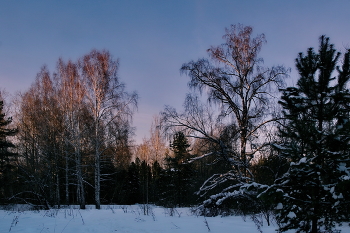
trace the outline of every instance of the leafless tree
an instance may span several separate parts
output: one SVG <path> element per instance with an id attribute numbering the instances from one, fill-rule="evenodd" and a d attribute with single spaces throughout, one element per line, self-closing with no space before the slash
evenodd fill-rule
<path id="1" fill-rule="evenodd" d="M 73 148 L 74 151 L 75 171 L 77 183 L 77 195 L 79 204 L 81 209 L 85 209 L 85 195 L 83 174 L 82 167 L 82 144 L 83 138 L 87 132 L 87 125 L 84 121 L 85 115 L 87 113 L 84 101 L 85 93 L 85 86 L 83 85 L 83 81 L 79 73 L 78 67 L 74 62 L 70 61 L 66 63 L 60 58 L 57 65 L 57 72 L 56 77 L 58 93 L 57 97 L 59 101 L 60 110 L 63 115 L 63 119 L 64 133 L 62 137 L 64 141 L 65 167 L 65 195 L 66 203 L 69 203 L 69 175 L 70 171 L 69 164 L 72 159 L 70 155 L 71 153 L 69 148 Z"/>
<path id="2" fill-rule="evenodd" d="M 188 96 L 185 103 L 186 108 L 183 114 L 179 114 L 171 108 L 166 108 L 163 114 L 163 119 L 167 124 L 167 128 L 180 127 L 189 132 L 188 136 L 208 140 L 216 144 L 218 148 L 209 153 L 195 159 L 215 155 L 227 161 L 234 169 L 224 174 L 216 174 L 206 181 L 201 189 L 205 191 L 209 190 L 218 183 L 233 179 L 237 182 L 253 182 L 253 177 L 249 169 L 251 160 L 260 148 L 257 143 L 259 132 L 265 125 L 275 120 L 271 115 L 271 102 L 274 91 L 283 86 L 285 78 L 289 71 L 282 66 L 267 68 L 261 65 L 263 61 L 258 55 L 262 46 L 266 42 L 264 33 L 252 38 L 252 27 L 238 24 L 226 29 L 226 33 L 223 37 L 225 43 L 208 49 L 209 59 L 203 59 L 186 63 L 181 67 L 181 71 L 189 76 L 190 80 L 188 84 L 190 88 L 201 93 L 206 93 L 208 103 L 219 108 L 220 114 L 216 116 L 208 111 L 194 96 Z"/>
<path id="3" fill-rule="evenodd" d="M 199 97 L 195 95 L 189 94 L 186 98 L 183 113 L 178 113 L 174 108 L 167 106 L 162 113 L 162 119 L 164 123 L 164 130 L 171 134 L 177 131 L 182 131 L 188 138 L 192 138 L 203 141 L 207 146 L 205 151 L 209 153 L 202 154 L 188 161 L 191 162 L 203 159 L 212 156 L 216 157 L 214 162 L 222 161 L 223 160 L 235 167 L 236 169 L 234 173 L 230 173 L 230 175 L 237 179 L 237 171 L 242 178 L 243 176 L 240 167 L 242 166 L 242 162 L 240 160 L 239 154 L 235 153 L 232 147 L 237 138 L 238 132 L 237 127 L 230 125 L 222 120 L 218 122 L 219 115 L 215 108 L 201 102 Z M 228 177 L 224 178 L 221 174 L 216 174 L 216 176 L 221 177 L 223 182 Z"/>
<path id="4" fill-rule="evenodd" d="M 165 137 L 162 133 L 160 117 L 156 115 L 156 116 L 153 117 L 153 121 L 151 126 L 150 129 L 150 138 L 144 138 L 142 143 L 136 147 L 135 153 L 134 153 L 136 158 L 137 156 L 141 161 L 145 161 L 150 165 L 151 165 L 156 161 L 158 162 L 160 166 L 164 166 L 164 161 L 165 157 L 169 150 L 167 146 Z"/>
<path id="5" fill-rule="evenodd" d="M 32 193 L 40 197 L 41 203 L 48 208 L 51 204 L 60 204 L 60 194 L 59 190 L 60 184 L 60 166 L 62 161 L 60 155 L 60 135 L 62 132 L 62 116 L 59 110 L 56 97 L 56 91 L 52 77 L 47 68 L 44 66 L 38 74 L 35 82 L 27 92 L 21 94 L 21 105 L 19 109 L 17 124 L 19 129 L 18 139 L 19 143 L 18 148 L 19 152 L 24 156 L 24 162 L 21 166 Z"/>
<path id="6" fill-rule="evenodd" d="M 104 152 L 107 144 L 106 142 L 107 138 L 104 137 L 104 133 L 118 117 L 122 116 L 131 117 L 133 110 L 137 105 L 137 101 L 138 97 L 136 93 L 129 94 L 125 90 L 125 85 L 121 83 L 117 75 L 117 72 L 119 64 L 117 60 L 113 60 L 112 57 L 108 51 L 102 51 L 92 50 L 89 54 L 85 55 L 80 61 L 84 83 L 86 86 L 86 96 L 88 108 L 92 114 L 93 122 L 93 138 L 95 161 L 95 196 L 96 208 L 100 209 L 100 186 L 101 176 L 100 172 L 101 162 L 101 156 Z"/>
<path id="7" fill-rule="evenodd" d="M 131 123 L 129 118 L 121 115 L 112 122 L 108 128 L 108 138 L 109 155 L 109 159 L 115 167 L 127 169 L 132 159 L 132 150 L 134 143 L 131 136 L 134 136 L 134 127 L 131 127 Z"/>
<path id="8" fill-rule="evenodd" d="M 109 161 L 114 157 L 113 161 L 114 165 L 122 163 L 116 158 L 123 158 L 124 164 L 127 159 L 123 157 L 130 157 L 129 138 L 133 131 L 130 125 L 133 112 L 137 105 L 137 94 L 125 92 L 125 85 L 121 83 L 117 75 L 118 61 L 113 60 L 108 51 L 93 51 L 76 62 L 59 60 L 56 72 L 52 76 L 45 66 L 39 73 L 36 81 L 31 88 L 20 96 L 17 124 L 20 130 L 18 137 L 20 154 L 22 155 L 21 162 L 30 182 L 35 185 L 30 186 L 37 197 L 47 202 L 47 206 L 51 204 L 60 204 L 60 187 L 65 187 L 65 202 L 69 204 L 71 199 L 69 190 L 73 183 L 76 188 L 76 196 L 81 208 L 85 208 L 85 185 L 90 183 L 84 178 L 88 175 L 87 170 L 94 169 L 96 207 L 100 209 L 101 159 L 108 157 Z M 91 161 L 94 161 L 94 165 L 90 166 Z"/>
<path id="9" fill-rule="evenodd" d="M 161 123 L 160 118 L 159 116 L 154 116 L 150 131 L 150 137 L 149 141 L 151 146 L 150 151 L 152 164 L 156 161 L 161 165 L 159 166 L 164 166 L 164 160 L 166 155 L 168 151 L 168 149 L 164 135 L 162 133 L 162 127 Z"/>

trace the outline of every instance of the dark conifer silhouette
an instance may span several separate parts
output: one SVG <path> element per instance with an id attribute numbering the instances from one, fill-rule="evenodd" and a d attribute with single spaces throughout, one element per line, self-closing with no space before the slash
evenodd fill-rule
<path id="1" fill-rule="evenodd" d="M 17 130 L 9 127 L 12 121 L 11 117 L 6 118 L 3 109 L 4 105 L 3 101 L 0 101 L 0 198 L 4 198 L 13 195 L 13 183 L 15 179 L 13 176 L 16 167 L 14 163 L 16 159 L 17 154 L 11 151 L 16 146 L 7 138 L 16 135 Z"/>

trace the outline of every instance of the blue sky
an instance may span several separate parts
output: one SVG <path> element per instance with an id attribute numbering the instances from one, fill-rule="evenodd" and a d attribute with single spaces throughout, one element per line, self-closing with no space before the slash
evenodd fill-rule
<path id="1" fill-rule="evenodd" d="M 340 51 L 350 47 L 350 0 L 221 0 L 173 0 L 106 0 L 102 1 L 82 0 L 38 1 L 19 0 L 13 1 L 0 0 L 0 86 L 12 94 L 27 90 L 44 64 L 53 72 L 58 58 L 75 60 L 95 48 L 109 50 L 114 57 L 120 59 L 119 75 L 129 91 L 137 91 L 140 97 L 138 112 L 134 115 L 134 125 L 137 129 L 136 142 L 140 142 L 142 138 L 148 136 L 153 115 L 158 114 L 167 104 L 180 109 L 185 96 L 188 91 L 187 85 L 188 77 L 180 74 L 179 69 L 183 63 L 206 56 L 206 48 L 223 43 L 222 37 L 225 27 L 238 23 L 253 26 L 255 34 L 265 33 L 267 41 L 260 54 L 267 66 L 282 64 L 292 69 L 290 84 L 295 83 L 297 78 L 294 66 L 294 60 L 299 52 L 305 52 L 308 47 L 318 47 L 318 36 L 326 34 Z"/>

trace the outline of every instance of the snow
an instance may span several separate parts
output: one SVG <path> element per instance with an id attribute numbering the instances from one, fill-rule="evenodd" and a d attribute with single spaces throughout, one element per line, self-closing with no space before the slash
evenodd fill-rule
<path id="1" fill-rule="evenodd" d="M 346 171 L 347 170 L 346 163 L 339 163 L 338 168 L 339 171 Z"/>
<path id="2" fill-rule="evenodd" d="M 224 200 L 225 201 L 227 198 L 232 197 L 238 195 L 242 194 L 240 193 L 242 192 L 236 190 L 232 192 L 221 193 L 217 195 L 212 195 L 211 197 L 212 199 L 216 199 L 218 197 L 223 195 L 223 197 L 218 200 L 217 199 L 216 205 L 220 206 Z"/>
<path id="3" fill-rule="evenodd" d="M 300 159 L 299 164 L 304 163 L 306 163 L 307 159 L 308 158 L 304 157 Z"/>
<path id="4" fill-rule="evenodd" d="M 244 233 L 249 233 L 260 232 L 250 216 L 244 217 L 239 216 L 215 217 L 206 217 L 193 215 L 189 208 L 183 208 L 169 209 L 161 207 L 150 206 L 149 215 L 144 215 L 143 205 L 133 205 L 131 206 L 102 206 L 101 210 L 94 209 L 90 206 L 85 210 L 81 210 L 71 207 L 64 209 L 58 209 L 34 211 L 12 210 L 0 210 L 0 232 L 23 233 L 84 233 L 88 232 L 97 233 L 107 233 L 111 232 L 118 233 L 202 233 L 206 232 L 215 233 L 237 232 Z M 260 228 L 264 233 L 275 233 L 277 228 L 277 224 L 273 222 L 271 226 L 267 226 L 265 219 L 263 219 L 263 224 Z M 349 232 L 350 228 L 347 223 L 340 228 L 343 232 Z M 288 216 L 291 218 L 295 217 L 295 212 L 290 212 Z M 291 230 L 286 233 L 291 233 L 295 231 Z"/>
<path id="5" fill-rule="evenodd" d="M 295 218 L 296 216 L 297 215 L 293 212 L 288 212 L 290 213 L 286 216 L 290 218 Z"/>
<path id="6" fill-rule="evenodd" d="M 282 203 L 278 203 L 277 207 L 275 208 L 278 210 L 283 209 L 283 204 Z"/>
<path id="7" fill-rule="evenodd" d="M 286 147 L 283 146 L 278 144 L 273 144 L 273 146 L 280 150 L 286 150 Z"/>
<path id="8" fill-rule="evenodd" d="M 334 192 L 332 197 L 334 198 L 332 199 L 342 199 L 343 197 L 342 193 L 341 193 L 338 195 L 337 196 Z"/>
<path id="9" fill-rule="evenodd" d="M 166 233 L 200 233 L 207 232 L 216 233 L 237 232 L 244 233 L 259 232 L 256 226 L 250 217 L 243 218 L 239 216 L 217 217 L 206 217 L 193 215 L 189 208 L 177 208 L 174 213 L 174 216 L 170 216 L 171 210 L 161 207 L 152 207 L 149 215 L 144 215 L 142 206 L 135 205 L 131 206 L 114 206 L 111 208 L 104 206 L 104 209 L 99 210 L 91 209 L 81 210 L 72 208 L 55 210 L 25 211 L 10 211 L 0 210 L 0 232 L 23 233 L 35 233 L 39 232 L 44 233 L 84 233 L 88 232 L 99 233 L 117 232 L 122 233 L 155 233 L 159 232 Z M 269 233 L 276 232 L 277 224 L 268 227 L 265 220 L 262 229 L 264 233 Z"/>

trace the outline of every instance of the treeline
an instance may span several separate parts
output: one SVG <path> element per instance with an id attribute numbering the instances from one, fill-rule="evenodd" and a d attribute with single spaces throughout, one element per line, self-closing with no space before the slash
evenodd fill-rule
<path id="1" fill-rule="evenodd" d="M 150 137 L 135 147 L 132 141 L 133 131 L 131 120 L 138 98 L 136 93 L 127 93 L 117 74 L 118 62 L 106 51 L 93 51 L 75 62 L 58 60 L 56 71 L 52 74 L 44 66 L 31 88 L 20 96 L 16 104 L 14 127 L 9 126 L 12 119 L 7 119 L 3 113 L 0 118 L 1 160 L 1 203 L 28 202 L 48 208 L 65 204 L 79 204 L 82 209 L 87 203 L 94 203 L 98 209 L 101 203 L 131 204 L 138 203 L 151 203 L 170 207 L 195 205 L 197 213 L 209 216 L 221 214 L 262 214 L 269 223 L 273 214 L 281 231 L 295 229 L 299 232 L 309 232 L 332 231 L 336 225 L 349 220 L 350 214 L 350 92 L 349 88 L 350 72 L 350 49 L 342 54 L 335 49 L 326 36 L 321 36 L 318 50 L 308 49 L 306 54 L 300 53 L 295 61 L 299 77 L 295 87 L 285 87 L 285 81 L 290 71 L 283 66 L 265 67 L 259 53 L 266 40 L 264 34 L 252 36 L 252 26 L 232 25 L 226 31 L 223 44 L 208 49 L 209 57 L 182 64 L 181 71 L 191 78 L 188 83 L 192 92 L 186 96 L 183 111 L 179 112 L 167 105 L 152 124 Z"/>
<path id="2" fill-rule="evenodd" d="M 16 150 L 17 156 L 12 156 L 11 160 L 16 160 L 17 168 L 10 181 L 5 183 L 3 187 L 2 198 L 10 199 L 16 202 L 28 201 L 40 204 L 48 208 L 53 205 L 77 203 L 84 209 L 87 201 L 91 202 L 90 194 L 94 193 L 94 202 L 99 209 L 101 198 L 101 182 L 109 178 L 111 174 L 103 172 L 110 167 L 127 167 L 131 158 L 130 142 L 133 131 L 130 122 L 133 112 L 137 106 L 137 94 L 125 92 L 125 86 L 119 79 L 117 74 L 119 63 L 106 51 L 93 51 L 74 62 L 70 61 L 66 62 L 61 59 L 58 61 L 56 70 L 53 74 L 44 66 L 39 73 L 35 81 L 29 89 L 18 97 L 15 115 L 15 126 L 18 131 L 16 138 Z M 6 158 L 4 163 L 9 162 L 10 158 Z"/>
<path id="3" fill-rule="evenodd" d="M 31 112 L 32 116 L 31 121 L 21 122 L 14 122 L 4 114 L 3 101 L 1 103 L 1 113 L 0 118 L 2 139 L 1 148 L 1 204 L 25 203 L 33 205 L 37 208 L 50 208 L 73 204 L 79 204 L 82 209 L 87 204 L 96 203 L 95 182 L 95 159 L 93 139 L 86 138 L 93 132 L 89 128 L 93 122 L 86 112 L 76 118 L 81 117 L 82 131 L 74 132 L 77 138 L 72 145 L 67 136 L 59 133 L 68 133 L 57 120 L 58 116 L 53 114 L 51 107 L 55 108 L 59 114 L 57 102 L 53 105 L 44 107 L 38 99 L 37 105 L 32 107 Z M 227 165 L 222 162 L 208 167 L 208 164 L 214 162 L 209 159 L 202 160 L 195 163 L 188 163 L 189 159 L 194 157 L 203 152 L 204 145 L 190 145 L 188 140 L 182 132 L 176 132 L 172 137 L 168 146 L 157 125 L 152 126 L 151 138 L 134 148 L 131 140 L 132 130 L 127 121 L 123 122 L 118 119 L 118 128 L 112 128 L 119 133 L 118 137 L 110 138 L 109 144 L 103 144 L 103 151 L 100 156 L 100 203 L 107 204 L 155 204 L 168 207 L 195 206 L 201 199 L 195 193 L 206 179 L 213 173 L 228 169 Z M 25 96 L 43 85 L 39 85 L 40 80 L 48 82 L 52 92 L 54 83 L 50 80 L 50 74 L 46 73 L 45 79 L 38 78 L 36 82 Z M 16 137 L 16 146 L 10 142 L 12 137 Z M 17 128 L 13 128 L 12 123 L 18 123 Z M 32 131 L 23 127 L 31 125 Z M 159 119 L 155 118 L 154 124 L 159 123 Z M 49 94 L 54 98 L 54 91 Z M 24 116 L 29 117 L 29 110 Z M 52 118 L 45 118 L 49 113 Z"/>
<path id="4" fill-rule="evenodd" d="M 118 60 L 114 60 L 108 51 L 93 51 L 74 62 L 58 59 L 56 71 L 52 73 L 44 66 L 38 74 L 35 81 L 29 89 L 17 97 L 13 111 L 15 118 L 8 118 L 4 113 L 3 104 L 1 110 L 2 129 L 1 178 L 1 204 L 18 203 L 28 203 L 46 208 L 64 205 L 79 204 L 82 209 L 87 204 L 95 204 L 98 209 L 101 203 L 106 204 L 115 203 L 119 204 L 152 203 L 167 206 L 189 206 L 198 203 L 198 196 L 194 195 L 206 178 L 215 171 L 227 166 L 223 163 L 218 166 L 206 167 L 210 160 L 187 165 L 187 160 L 195 156 L 184 134 L 180 132 L 174 134 L 170 144 L 166 142 L 164 132 L 158 127 L 161 123 L 159 117 L 155 117 L 151 130 L 151 137 L 139 145 L 133 143 L 134 130 L 131 123 L 133 113 L 136 109 L 138 97 L 136 93 L 128 93 L 118 76 Z M 201 145 L 197 145 L 197 154 L 204 152 Z"/>

